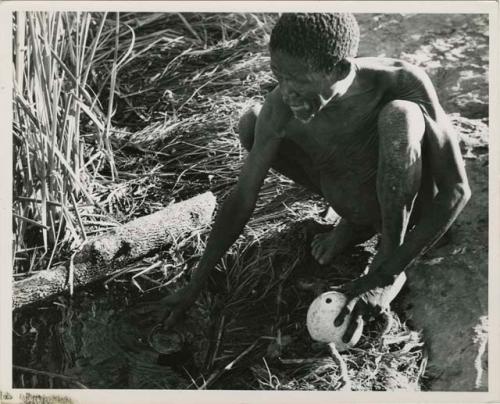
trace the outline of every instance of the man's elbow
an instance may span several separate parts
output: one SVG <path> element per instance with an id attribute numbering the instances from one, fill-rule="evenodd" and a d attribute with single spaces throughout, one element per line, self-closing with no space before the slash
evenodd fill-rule
<path id="1" fill-rule="evenodd" d="M 459 206 L 462 208 L 465 206 L 470 199 L 472 195 L 472 192 L 467 180 L 456 185 L 454 189 L 455 196 L 457 200 Z"/>

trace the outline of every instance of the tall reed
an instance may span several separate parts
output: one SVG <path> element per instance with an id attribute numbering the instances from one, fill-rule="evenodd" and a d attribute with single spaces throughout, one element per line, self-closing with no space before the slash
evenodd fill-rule
<path id="1" fill-rule="evenodd" d="M 50 266 L 54 258 L 63 246 L 79 244 L 86 237 L 85 230 L 78 212 L 78 206 L 81 202 L 96 205 L 89 186 L 92 178 L 103 165 L 108 165 L 111 172 L 115 172 L 111 147 L 108 141 L 113 102 L 111 97 L 106 113 L 89 85 L 89 81 L 95 67 L 95 56 L 104 38 L 115 35 L 118 42 L 119 29 L 111 26 L 119 23 L 118 16 L 115 23 L 109 20 L 106 13 L 97 14 L 84 12 L 16 12 L 14 22 L 14 60 L 13 121 L 14 150 L 13 229 L 15 260 L 14 264 L 15 272 L 37 269 Z M 120 57 L 115 51 L 114 58 L 100 62 L 110 64 L 111 74 L 106 85 L 113 89 Z"/>

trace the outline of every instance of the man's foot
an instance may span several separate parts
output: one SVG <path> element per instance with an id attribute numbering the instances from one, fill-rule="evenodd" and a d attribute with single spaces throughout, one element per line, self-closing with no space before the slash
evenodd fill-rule
<path id="1" fill-rule="evenodd" d="M 322 265 L 328 264 L 338 255 L 348 247 L 362 242 L 367 240 L 373 236 L 375 232 L 370 226 L 362 226 L 353 224 L 342 218 L 334 229 L 325 233 L 320 233 L 315 235 L 311 244 L 311 251 L 314 258 Z"/>
<path id="2" fill-rule="evenodd" d="M 337 226 L 332 230 L 325 233 L 320 233 L 315 235 L 311 244 L 311 251 L 313 256 L 320 264 L 324 265 L 329 263 L 339 254 L 347 247 L 348 242 L 342 240 L 337 230 L 339 226 Z"/>

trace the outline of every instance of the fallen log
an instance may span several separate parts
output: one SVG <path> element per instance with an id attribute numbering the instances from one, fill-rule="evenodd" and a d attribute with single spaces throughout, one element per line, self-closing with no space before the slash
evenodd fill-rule
<path id="1" fill-rule="evenodd" d="M 98 236 L 89 239 L 75 255 L 73 262 L 73 286 L 78 287 L 108 276 L 118 268 L 161 249 L 166 247 L 186 234 L 205 227 L 210 223 L 215 206 L 216 200 L 211 191 L 181 202 L 173 204 L 160 211 L 134 220 Z M 62 292 L 68 289 L 69 263 L 41 271 L 28 278 L 13 283 L 13 309 L 41 300 Z"/>

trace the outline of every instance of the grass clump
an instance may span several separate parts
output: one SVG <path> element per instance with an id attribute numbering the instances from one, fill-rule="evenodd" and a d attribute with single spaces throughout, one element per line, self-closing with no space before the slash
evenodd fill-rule
<path id="1" fill-rule="evenodd" d="M 98 94 L 93 91 L 89 84 L 99 61 L 97 56 L 102 50 L 103 39 L 114 36 L 107 14 L 75 13 L 16 12 L 14 16 L 14 61 L 15 81 L 13 99 L 14 190 L 13 219 L 14 247 L 14 272 L 19 275 L 34 270 L 49 268 L 63 250 L 79 244 L 86 238 L 86 224 L 82 204 L 88 204 L 101 214 L 99 205 L 93 194 L 92 183 L 95 176 L 105 167 L 114 172 L 113 152 L 109 139 L 114 93 L 110 92 L 107 113 L 103 108 Z M 110 60 L 102 61 L 102 65 L 108 65 L 112 76 L 104 83 L 112 88 L 120 65 L 128 56 L 115 53 Z"/>

